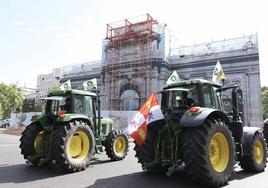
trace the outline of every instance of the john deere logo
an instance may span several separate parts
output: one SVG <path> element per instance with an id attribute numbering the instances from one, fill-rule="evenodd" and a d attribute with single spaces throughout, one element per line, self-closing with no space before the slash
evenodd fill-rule
<path id="1" fill-rule="evenodd" d="M 214 75 L 218 75 L 219 71 L 218 72 L 218 68 L 215 68 L 214 73 Z"/>
<path id="2" fill-rule="evenodd" d="M 87 84 L 87 86 L 92 86 L 93 84 L 93 82 L 92 81 L 88 81 Z"/>
<path id="3" fill-rule="evenodd" d="M 176 81 L 176 76 L 172 75 L 171 77 L 171 81 Z"/>
<path id="4" fill-rule="evenodd" d="M 143 130 L 139 128 L 138 131 L 138 133 L 143 140 L 145 140 L 145 134 L 144 130 Z"/>
<path id="5" fill-rule="evenodd" d="M 65 88 L 63 89 L 68 89 L 69 88 L 68 83 L 64 83 L 63 87 Z"/>

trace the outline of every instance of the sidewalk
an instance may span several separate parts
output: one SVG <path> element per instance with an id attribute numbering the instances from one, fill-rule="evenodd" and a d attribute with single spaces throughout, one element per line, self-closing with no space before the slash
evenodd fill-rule
<path id="1" fill-rule="evenodd" d="M 22 131 L 23 133 L 24 128 L 12 128 L 9 127 L 5 128 L 0 128 L 0 133 L 10 134 L 15 135 L 21 135 Z"/>

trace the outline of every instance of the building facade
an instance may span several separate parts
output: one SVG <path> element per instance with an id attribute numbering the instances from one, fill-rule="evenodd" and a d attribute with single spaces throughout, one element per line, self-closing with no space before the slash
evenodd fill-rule
<path id="1" fill-rule="evenodd" d="M 262 114 L 261 91 L 260 79 L 259 60 L 258 39 L 256 34 L 249 36 L 203 44 L 176 49 L 170 54 L 172 54 L 169 59 L 169 63 L 172 70 L 177 70 L 177 71 L 181 78 L 185 79 L 194 78 L 201 78 L 209 80 L 212 80 L 212 73 L 217 61 L 219 60 L 224 71 L 226 78 L 224 85 L 228 86 L 231 85 L 237 85 L 242 89 L 244 97 L 244 106 L 243 110 L 244 120 L 247 125 L 255 125 L 259 126 L 262 125 Z M 225 101 L 227 102 L 227 97 L 230 97 L 230 93 L 223 93 L 225 96 Z"/>
<path id="2" fill-rule="evenodd" d="M 53 69 L 52 73 L 46 74 L 41 74 L 37 76 L 37 84 L 35 101 L 37 102 L 41 99 L 47 96 L 48 93 L 50 88 L 54 85 L 57 84 L 59 84 L 59 80 L 61 75 L 61 69 L 59 68 L 55 68 L 57 69 Z"/>
<path id="3" fill-rule="evenodd" d="M 165 24 L 160 24 L 148 14 L 140 21 L 125 20 L 122 26 L 107 25 L 107 37 L 103 40 L 102 57 L 102 61 L 84 63 L 65 67 L 60 69 L 60 84 L 70 79 L 72 84 L 72 88 L 83 89 L 82 83 L 93 78 L 97 78 L 98 82 L 98 89 L 100 92 L 102 110 L 117 111 L 129 111 L 138 110 L 148 97 L 152 91 L 160 91 L 164 86 L 171 73 L 176 70 L 182 79 L 201 78 L 211 80 L 214 67 L 219 60 L 226 76 L 225 85 L 231 85 L 236 84 L 240 86 L 244 93 L 244 120 L 247 125 L 255 125 L 260 126 L 262 123 L 262 114 L 261 93 L 259 63 L 259 59 L 258 40 L 257 35 L 246 36 L 238 38 L 212 42 L 208 43 L 171 49 L 169 44 L 170 40 Z M 230 94 L 226 93 L 227 98 Z M 41 82 L 43 78 L 40 76 Z"/>

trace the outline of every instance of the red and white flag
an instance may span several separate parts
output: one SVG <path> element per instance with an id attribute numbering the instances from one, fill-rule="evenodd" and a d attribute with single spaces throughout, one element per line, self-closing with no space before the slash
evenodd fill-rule
<path id="1" fill-rule="evenodd" d="M 130 123 L 127 128 L 127 133 L 132 137 L 133 137 L 137 144 L 141 145 L 142 144 L 143 144 L 146 139 L 147 133 L 147 126 L 152 123 L 156 121 L 163 120 L 164 118 L 163 114 L 159 105 L 155 92 L 153 92 L 149 98 L 145 103 L 140 109 L 136 115 L 135 115 Z"/>

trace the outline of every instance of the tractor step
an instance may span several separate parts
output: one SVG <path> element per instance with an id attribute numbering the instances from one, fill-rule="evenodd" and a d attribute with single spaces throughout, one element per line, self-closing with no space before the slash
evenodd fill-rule
<path id="1" fill-rule="evenodd" d="M 103 152 L 104 151 L 102 146 L 102 142 L 101 142 L 100 138 L 95 138 L 96 148 L 96 149 L 97 154 L 99 152 Z"/>

